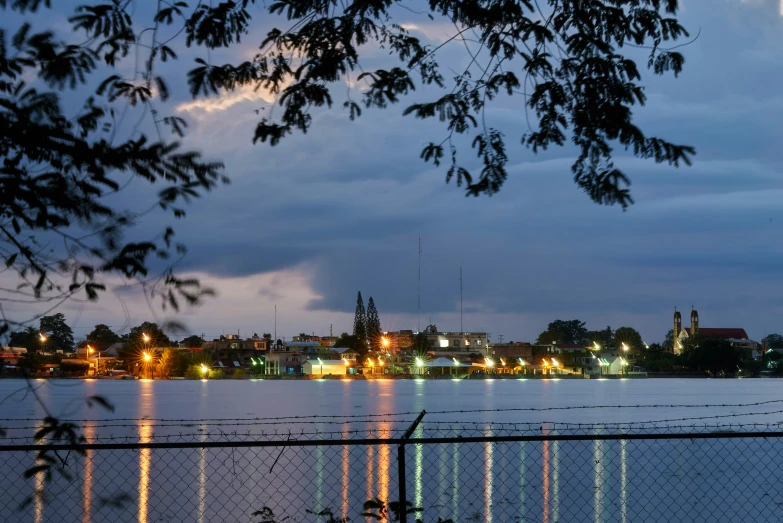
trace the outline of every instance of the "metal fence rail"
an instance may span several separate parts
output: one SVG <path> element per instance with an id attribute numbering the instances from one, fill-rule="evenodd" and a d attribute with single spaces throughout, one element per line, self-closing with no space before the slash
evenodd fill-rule
<path id="1" fill-rule="evenodd" d="M 407 518 L 426 521 L 557 522 L 705 521 L 783 521 L 783 430 L 733 431 L 561 433 L 547 429 L 536 435 L 472 428 L 435 431 L 414 424 L 404 433 L 393 431 L 394 437 L 295 440 L 239 438 L 217 441 L 192 437 L 177 441 L 59 445 L 0 445 L 0 510 L 6 522 L 200 522 L 327 521 L 317 514 L 329 508 L 335 518 L 361 522 L 364 502 L 376 498 L 386 502 L 404 499 L 423 510 Z M 41 450 L 54 457 L 60 470 L 47 479 L 42 471 L 25 478 L 24 472 L 41 462 Z M 271 512 L 251 516 L 265 507 Z"/>

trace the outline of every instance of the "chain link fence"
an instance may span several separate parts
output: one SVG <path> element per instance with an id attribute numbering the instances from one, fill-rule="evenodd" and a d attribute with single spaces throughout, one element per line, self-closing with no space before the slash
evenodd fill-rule
<path id="1" fill-rule="evenodd" d="M 89 438 L 85 445 L 43 445 L 17 441 L 0 446 L 0 509 L 5 522 L 190 522 L 329 521 L 328 510 L 334 520 L 372 520 L 363 514 L 366 500 L 405 501 L 422 510 L 406 515 L 408 521 L 567 522 L 695 521 L 755 522 L 783 520 L 783 433 L 778 425 L 625 426 L 552 424 L 540 425 L 423 422 L 404 427 L 378 426 L 353 430 L 226 433 L 211 428 L 157 438 L 152 428 L 140 430 L 139 438 Z M 51 469 L 32 469 L 52 459 Z"/>

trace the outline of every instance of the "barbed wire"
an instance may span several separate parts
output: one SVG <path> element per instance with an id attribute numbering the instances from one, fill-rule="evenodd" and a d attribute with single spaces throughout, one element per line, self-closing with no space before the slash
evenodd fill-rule
<path id="1" fill-rule="evenodd" d="M 609 405 L 589 405 L 545 407 L 524 407 L 489 409 L 460 409 L 433 411 L 427 410 L 427 416 L 452 414 L 489 413 L 514 412 L 538 412 L 601 409 L 628 409 L 717 408 L 741 408 L 783 403 L 783 399 L 746 403 L 681 404 L 659 404 Z M 405 412 L 347 415 L 316 415 L 286 416 L 239 418 L 204 418 L 199 420 L 186 418 L 119 418 L 97 419 L 60 419 L 64 422 L 80 423 L 115 422 L 125 421 L 130 422 L 149 421 L 165 423 L 194 423 L 199 424 L 217 422 L 275 421 L 304 420 L 327 419 L 333 420 L 337 417 L 344 420 L 351 419 L 369 419 L 408 416 L 417 416 L 421 411 L 409 411 Z M 40 418 L 0 418 L 0 422 L 39 422 Z"/>

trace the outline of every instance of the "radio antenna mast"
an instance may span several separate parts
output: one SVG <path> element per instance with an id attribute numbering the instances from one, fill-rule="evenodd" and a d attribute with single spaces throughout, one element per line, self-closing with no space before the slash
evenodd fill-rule
<path id="1" fill-rule="evenodd" d="M 463 322 L 463 287 L 462 270 L 462 266 L 460 266 L 459 280 L 460 286 L 460 334 L 464 333 Z"/>
<path id="2" fill-rule="evenodd" d="M 420 292 L 421 280 L 421 255 L 422 251 L 420 234 L 419 236 L 418 241 L 418 277 L 417 300 L 417 308 L 418 312 L 417 327 L 417 332 L 421 332 L 420 326 L 421 306 Z"/>

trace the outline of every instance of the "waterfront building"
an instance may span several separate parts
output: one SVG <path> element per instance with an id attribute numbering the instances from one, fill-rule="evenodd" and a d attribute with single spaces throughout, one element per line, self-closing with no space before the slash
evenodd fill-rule
<path id="1" fill-rule="evenodd" d="M 427 352 L 432 355 L 437 357 L 442 355 L 448 357 L 455 353 L 469 354 L 474 353 L 483 356 L 487 356 L 488 338 L 486 332 L 440 332 L 435 325 L 429 325 L 423 333 L 427 341 L 429 349 Z"/>
<path id="2" fill-rule="evenodd" d="M 264 373 L 267 375 L 287 375 L 300 374 L 302 371 L 302 363 L 308 360 L 298 352 L 294 352 L 285 350 L 274 350 L 265 355 Z"/>
<path id="3" fill-rule="evenodd" d="M 347 372 L 347 367 L 344 360 L 340 359 L 319 359 L 311 360 L 313 359 L 305 361 L 302 365 L 302 372 L 307 375 L 345 375 Z"/>
<path id="4" fill-rule="evenodd" d="M 247 366 L 252 362 L 251 358 L 259 358 L 266 354 L 269 350 L 268 344 L 270 340 L 263 338 L 250 338 L 243 340 L 235 335 L 229 335 L 203 343 L 202 350 L 212 353 L 213 358 L 217 360 L 222 360 L 239 361 L 243 366 Z"/>
<path id="5" fill-rule="evenodd" d="M 744 358 L 752 358 L 758 354 L 758 343 L 749 339 L 748 335 L 743 328 L 705 328 L 699 326 L 699 316 L 697 311 L 692 308 L 690 316 L 690 327 L 682 328 L 682 322 L 681 313 L 675 310 L 673 320 L 673 350 L 674 354 L 682 354 L 685 340 L 698 336 L 704 338 L 726 340 L 737 350 L 742 352 Z"/>

